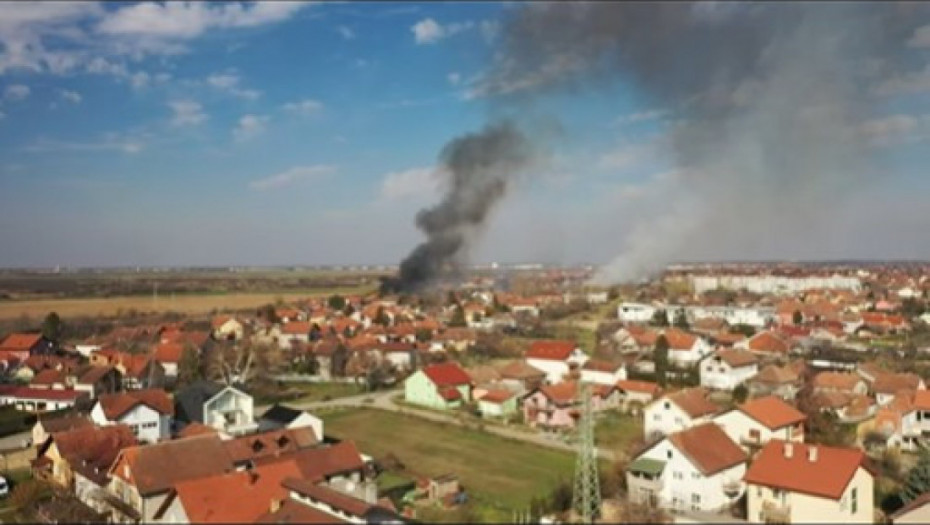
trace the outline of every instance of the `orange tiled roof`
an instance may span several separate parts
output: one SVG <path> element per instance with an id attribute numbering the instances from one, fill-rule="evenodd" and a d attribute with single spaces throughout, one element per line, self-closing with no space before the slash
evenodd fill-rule
<path id="1" fill-rule="evenodd" d="M 748 483 L 837 500 L 841 497 L 858 468 L 864 464 L 865 456 L 861 450 L 797 443 L 788 443 L 774 438 L 764 447 L 746 473 L 744 480 Z M 811 448 L 816 449 L 816 459 L 811 461 L 808 455 Z M 790 458 L 786 456 L 786 447 L 790 447 Z"/>

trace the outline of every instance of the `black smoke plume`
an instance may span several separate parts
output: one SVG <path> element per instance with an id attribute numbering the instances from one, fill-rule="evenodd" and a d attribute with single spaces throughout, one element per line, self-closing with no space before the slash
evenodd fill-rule
<path id="1" fill-rule="evenodd" d="M 441 152 L 439 173 L 445 177 L 447 190 L 441 202 L 433 207 L 421 210 L 416 217 L 416 225 L 427 236 L 427 240 L 419 245 L 401 262 L 398 277 L 382 280 L 382 292 L 416 292 L 442 278 L 457 276 L 472 241 L 481 230 L 493 208 L 505 194 L 515 177 L 531 165 L 535 157 L 535 149 L 529 139 L 510 120 L 489 125 L 479 132 L 458 137 L 447 144 Z"/>

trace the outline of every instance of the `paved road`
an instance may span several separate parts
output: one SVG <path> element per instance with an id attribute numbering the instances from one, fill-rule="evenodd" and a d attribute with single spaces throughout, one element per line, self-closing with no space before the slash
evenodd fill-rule
<path id="1" fill-rule="evenodd" d="M 23 445 L 27 442 L 27 440 L 31 442 L 32 435 L 31 430 L 19 433 L 10 435 L 0 438 L 0 451 L 19 450 L 25 448 Z"/>
<path id="2" fill-rule="evenodd" d="M 322 408 L 334 408 L 338 407 L 357 408 L 371 408 L 405 414 L 436 422 L 441 422 L 466 427 L 476 428 L 478 424 L 477 420 L 460 418 L 450 414 L 398 405 L 393 402 L 392 398 L 398 394 L 400 390 L 388 390 L 328 400 L 302 403 L 289 403 L 288 405 L 294 408 L 311 411 Z M 575 447 L 539 432 L 530 432 L 525 428 L 504 427 L 491 423 L 485 423 L 483 429 L 488 432 L 503 437 L 534 444 L 540 446 L 571 452 L 576 452 Z M 614 456 L 610 451 L 598 449 L 598 457 L 605 460 L 614 460 Z M 256 413 L 260 413 L 268 407 L 256 407 Z"/>

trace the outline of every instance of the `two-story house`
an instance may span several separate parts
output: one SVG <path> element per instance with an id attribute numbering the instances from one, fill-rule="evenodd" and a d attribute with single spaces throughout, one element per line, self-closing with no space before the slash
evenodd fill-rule
<path id="1" fill-rule="evenodd" d="M 255 431 L 259 427 L 254 418 L 254 404 L 252 396 L 239 387 L 231 385 L 223 385 L 200 379 L 177 392 L 174 399 L 176 429 L 180 430 L 188 424 L 196 422 L 213 428 L 228 435 L 239 435 Z"/>
<path id="2" fill-rule="evenodd" d="M 718 390 L 731 391 L 758 373 L 758 358 L 749 351 L 732 349 L 719 349 L 699 365 L 700 384 L 705 387 Z"/>
<path id="3" fill-rule="evenodd" d="M 759 373 L 748 380 L 747 385 L 751 395 L 756 396 L 776 395 L 787 400 L 793 400 L 802 385 L 802 375 L 796 366 L 789 365 L 781 366 L 770 364 L 762 368 Z"/>
<path id="4" fill-rule="evenodd" d="M 677 328 L 669 328 L 662 332 L 669 345 L 668 358 L 669 362 L 680 367 L 687 367 L 692 366 L 699 362 L 712 352 L 712 347 L 705 339 L 699 336 Z"/>
<path id="5" fill-rule="evenodd" d="M 673 433 L 655 442 L 636 455 L 627 468 L 626 476 L 629 500 L 634 503 L 656 506 L 675 511 L 719 511 L 734 503 L 744 492 L 742 479 L 746 471 L 747 456 L 741 448 L 735 443 L 715 423 L 704 423 L 685 430 Z"/>
<path id="6" fill-rule="evenodd" d="M 644 408 L 644 437 L 648 441 L 710 421 L 714 415 L 720 411 L 720 407 L 709 400 L 707 391 L 701 387 L 691 388 L 668 394 L 652 402 Z"/>
<path id="7" fill-rule="evenodd" d="M 747 485 L 747 520 L 753 523 L 872 523 L 874 519 L 873 492 L 873 474 L 868 470 L 864 452 L 860 450 L 784 441 L 773 439 L 764 447 L 746 473 L 744 480 Z"/>
<path id="8" fill-rule="evenodd" d="M 152 443 L 170 438 L 171 432 L 171 420 L 174 414 L 174 405 L 172 399 L 163 389 L 148 389 L 100 395 L 90 413 L 91 420 L 97 425 L 102 426 L 122 424 L 128 426 L 139 440 L 143 442 Z"/>
<path id="9" fill-rule="evenodd" d="M 751 400 L 718 415 L 713 419 L 727 434 L 735 442 L 750 452 L 763 446 L 772 439 L 800 442 L 804 441 L 804 424 L 807 416 L 777 396 L 769 396 Z"/>
<path id="10" fill-rule="evenodd" d="M 581 366 L 588 360 L 588 356 L 573 341 L 559 340 L 537 340 L 532 342 L 525 354 L 526 362 L 533 367 L 546 372 L 546 381 L 552 384 L 566 380 L 570 370 Z"/>
<path id="11" fill-rule="evenodd" d="M 621 363 L 617 363 L 596 359 L 589 359 L 581 368 L 581 381 L 584 382 L 610 386 L 614 385 L 619 381 L 627 379 L 627 372 L 625 366 Z"/>

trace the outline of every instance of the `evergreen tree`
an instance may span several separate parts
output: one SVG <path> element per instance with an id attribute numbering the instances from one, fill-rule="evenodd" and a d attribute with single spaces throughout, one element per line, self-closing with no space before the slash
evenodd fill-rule
<path id="1" fill-rule="evenodd" d="M 795 310 L 792 315 L 792 323 L 795 325 L 799 325 L 803 324 L 803 314 L 799 310 Z"/>
<path id="2" fill-rule="evenodd" d="M 449 327 L 466 327 L 467 325 L 464 309 L 460 305 L 456 305 L 449 323 Z"/>
<path id="3" fill-rule="evenodd" d="M 905 504 L 911 501 L 930 490 L 930 451 L 922 447 L 920 451 L 919 458 L 916 464 L 911 468 L 905 481 L 901 493 L 902 500 Z"/>
<path id="4" fill-rule="evenodd" d="M 339 295 L 333 295 L 328 298 L 328 305 L 331 309 L 336 310 L 343 310 L 346 306 L 347 301 L 343 296 Z"/>
<path id="5" fill-rule="evenodd" d="M 668 369 L 668 365 L 669 343 L 664 335 L 660 335 L 656 340 L 653 355 L 653 359 L 655 366 L 655 372 L 658 384 L 661 386 L 665 387 L 667 382 L 666 374 Z"/>
<path id="6" fill-rule="evenodd" d="M 59 315 L 55 312 L 50 312 L 46 317 L 42 325 L 41 330 L 42 335 L 47 339 L 54 342 L 58 342 L 61 335 L 62 324 Z"/>
<path id="7" fill-rule="evenodd" d="M 663 327 L 668 327 L 668 320 L 666 311 L 663 309 L 657 309 L 653 315 L 652 320 L 652 324 L 656 326 Z"/>
<path id="8" fill-rule="evenodd" d="M 198 353 L 195 349 L 189 347 L 185 348 L 178 363 L 178 384 L 182 386 L 190 384 L 197 380 L 202 378 L 200 363 L 200 359 Z"/>
<path id="9" fill-rule="evenodd" d="M 684 310 L 679 310 L 676 314 L 674 320 L 674 326 L 687 331 L 690 327 Z"/>
<path id="10" fill-rule="evenodd" d="M 376 312 L 375 318 L 373 319 L 373 323 L 381 325 L 387 327 L 390 323 L 389 318 L 384 310 L 383 306 L 379 306 L 378 310 Z"/>
<path id="11" fill-rule="evenodd" d="M 748 396 L 748 389 L 744 384 L 740 384 L 735 387 L 732 393 L 733 400 L 737 403 L 741 403 L 745 402 Z"/>

